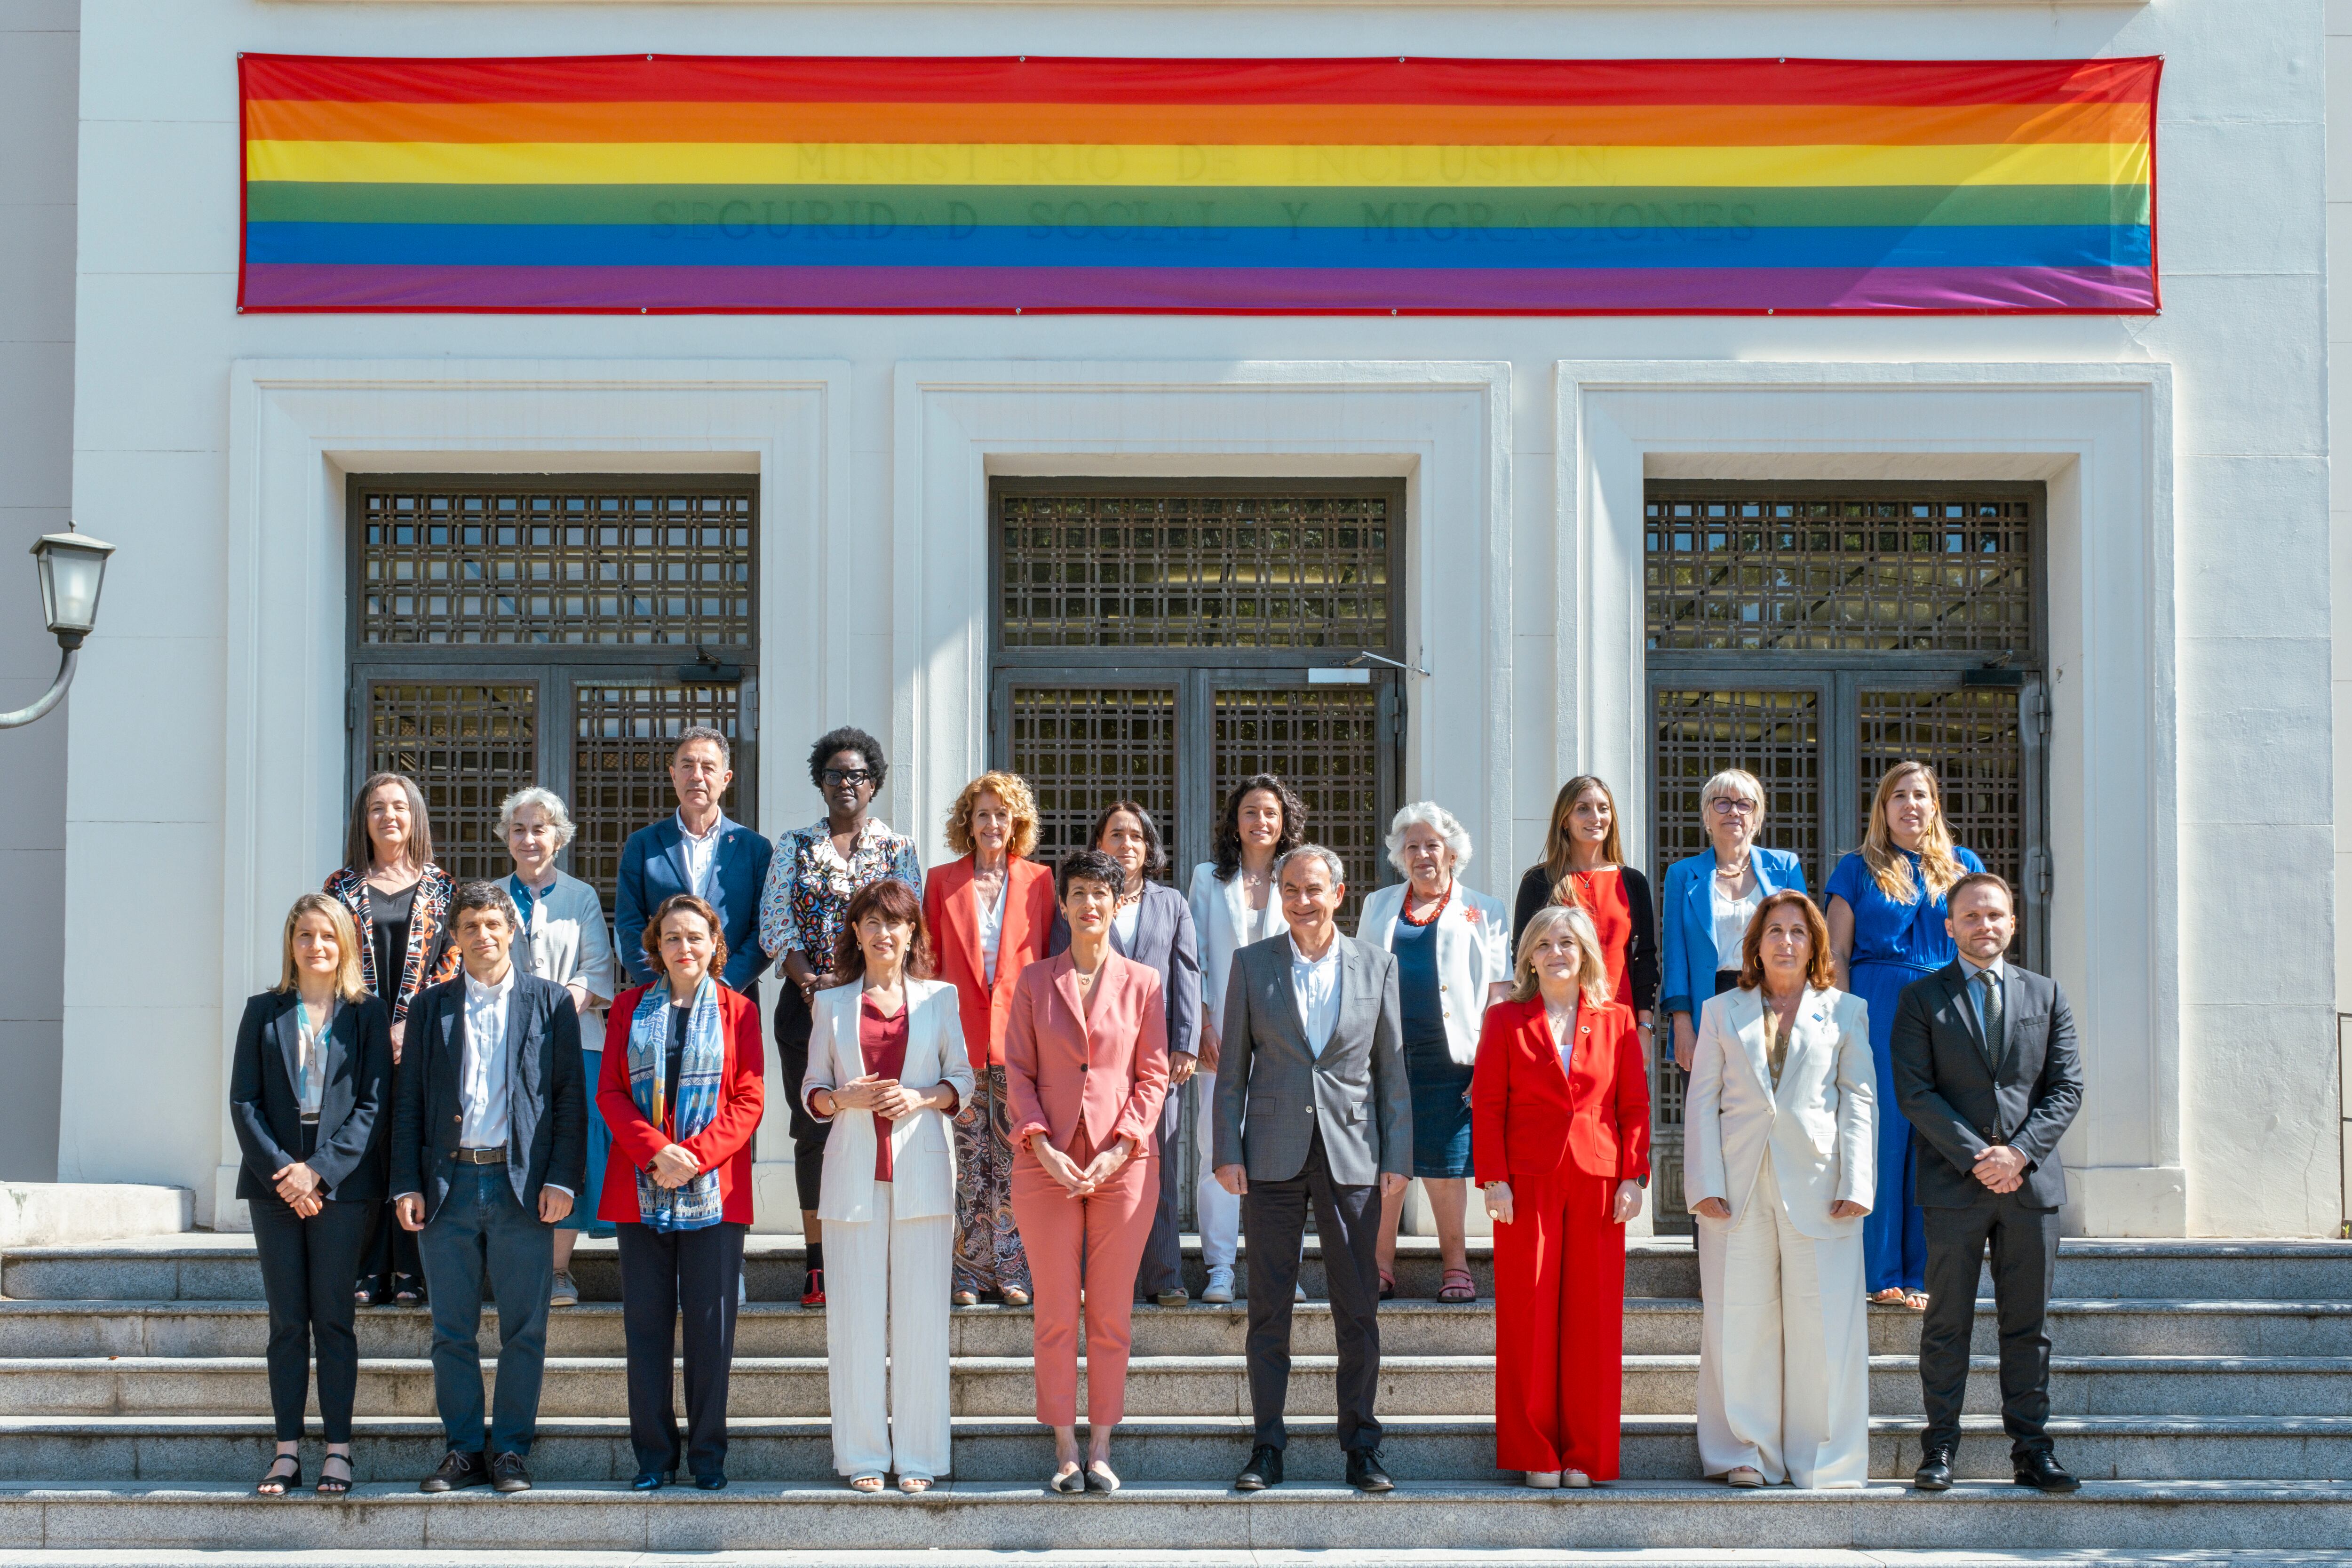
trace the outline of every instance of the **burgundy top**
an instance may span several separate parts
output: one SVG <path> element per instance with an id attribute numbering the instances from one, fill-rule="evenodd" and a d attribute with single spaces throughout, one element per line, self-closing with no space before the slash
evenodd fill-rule
<path id="1" fill-rule="evenodd" d="M 903 1005 L 894 1016 L 881 1015 L 870 995 L 860 999 L 859 1038 L 866 1072 L 885 1079 L 898 1079 L 904 1069 L 908 1042 L 909 1009 Z M 890 1119 L 877 1114 L 876 1181 L 886 1183 L 893 1180 L 890 1137 Z"/>

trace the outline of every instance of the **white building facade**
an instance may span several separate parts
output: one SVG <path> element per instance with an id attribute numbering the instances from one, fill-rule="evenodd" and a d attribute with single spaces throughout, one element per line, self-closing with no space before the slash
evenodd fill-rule
<path id="1" fill-rule="evenodd" d="M 1764 840 L 1801 850 L 1816 882 L 1860 832 L 1858 794 L 1893 755 L 1925 748 L 1968 790 L 1963 826 L 2028 891 L 2030 955 L 2066 986 L 2082 1032 L 2088 1096 L 2068 1145 L 2071 1233 L 2103 1236 L 2332 1235 L 2342 1219 L 2335 708 L 2341 679 L 2329 475 L 2326 12 L 2318 0 L 1841 5 L 479 5 L 85 1 L 81 10 L 71 507 L 80 527 L 121 546 L 62 734 L 66 758 L 58 1176 L 193 1186 L 202 1223 L 237 1226 L 224 1067 L 244 996 L 274 981 L 284 908 L 339 864 L 352 786 L 384 763 L 432 773 L 446 864 L 494 852 L 482 826 L 505 787 L 546 776 L 583 805 L 574 868 L 660 811 L 659 735 L 694 715 L 732 724 L 746 760 L 740 808 L 770 835 L 816 816 L 805 745 L 836 723 L 873 730 L 893 763 L 877 813 L 943 858 L 942 816 L 962 782 L 991 764 L 1023 767 L 1067 818 L 1118 791 L 1164 807 L 1180 850 L 1199 859 L 1218 784 L 1257 762 L 1314 780 L 1319 823 L 1370 870 L 1385 811 L 1428 797 L 1456 812 L 1479 847 L 1468 880 L 1508 900 L 1570 775 L 1610 779 L 1637 865 L 1688 852 L 1696 775 L 1737 764 L 1766 774 L 1776 806 Z M 595 55 L 886 56 L 1979 59 L 2160 57 L 2161 311 L 2081 315 L 741 315 L 240 313 L 239 53 L 370 57 Z M 401 579 L 462 561 L 403 526 L 512 516 L 698 519 L 694 541 L 483 546 L 521 574 L 611 562 L 731 586 L 648 611 L 657 642 L 555 596 L 547 640 L 499 631 L 500 607 L 407 596 Z M 1913 588 L 1839 587 L 1838 520 L 1887 535 L 1862 552 Z M 1819 521 L 1822 541 L 1741 557 L 1740 510 Z M 764 1214 L 790 1224 L 782 1125 L 761 1134 Z M 1259 584 L 1262 602 L 1202 602 L 1215 572 Z"/>

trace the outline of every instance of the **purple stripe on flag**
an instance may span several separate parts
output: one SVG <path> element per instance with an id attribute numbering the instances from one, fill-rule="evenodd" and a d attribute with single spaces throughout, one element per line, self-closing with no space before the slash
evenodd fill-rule
<path id="1" fill-rule="evenodd" d="M 322 310 L 516 310 L 971 311 L 998 310 L 1266 311 L 1632 312 L 1691 310 L 2013 311 L 2056 310 L 2154 312 L 2157 300 L 2152 268 L 1946 268 L 1500 269 L 1081 268 L 624 267 L 536 268 L 257 263 L 246 268 L 243 302 L 247 308 Z"/>

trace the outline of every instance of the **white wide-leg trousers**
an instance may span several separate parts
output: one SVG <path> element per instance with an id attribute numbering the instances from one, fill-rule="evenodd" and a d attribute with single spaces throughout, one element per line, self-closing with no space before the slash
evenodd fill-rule
<path id="1" fill-rule="evenodd" d="M 1214 1179 L 1213 1139 L 1216 1074 L 1197 1069 L 1191 1080 L 1197 1099 L 1195 1135 L 1199 1155 L 1195 1198 L 1204 1265 L 1209 1268 L 1233 1268 L 1236 1260 L 1240 1217 L 1240 1200 Z M 1175 1152 L 1168 1151 L 1165 1157 L 1175 1159 Z"/>
<path id="2" fill-rule="evenodd" d="M 1736 1223 L 1696 1219 L 1704 1307 L 1697 1431 L 1703 1474 L 1717 1477 L 1743 1465 L 1758 1469 L 1770 1484 L 1786 1480 L 1804 1489 L 1858 1488 L 1867 1481 L 1869 1456 L 1868 1329 L 1862 1229 L 1832 1241 L 1807 1237 L 1790 1223 L 1768 1156 L 1745 1211 Z"/>
<path id="3" fill-rule="evenodd" d="M 950 1471 L 950 1286 L 953 1222 L 950 1215 L 894 1221 L 891 1184 L 876 1184 L 873 1220 L 824 1222 L 831 1428 L 837 1473 L 845 1476 L 888 1473 L 935 1479 Z"/>

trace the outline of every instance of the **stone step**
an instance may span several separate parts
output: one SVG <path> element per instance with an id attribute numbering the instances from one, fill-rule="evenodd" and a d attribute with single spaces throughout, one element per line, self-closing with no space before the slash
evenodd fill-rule
<path id="1" fill-rule="evenodd" d="M 2052 1335 L 2060 1351 L 2083 1355 L 2352 1355 L 2352 1301 L 2261 1301 L 2074 1299 L 2051 1304 Z M 26 1357 L 259 1355 L 267 1343 L 267 1311 L 258 1301 L 0 1300 L 0 1360 Z M 1381 1307 L 1383 1350 L 1392 1354 L 1489 1354 L 1493 1347 L 1492 1301 L 1459 1305 L 1398 1300 Z M 1245 1346 L 1245 1308 L 1192 1304 L 1177 1310 L 1139 1305 L 1133 1318 L 1136 1351 L 1144 1355 L 1240 1354 Z M 744 1308 L 738 1320 L 738 1353 L 746 1356 L 823 1355 L 825 1344 L 824 1310 L 762 1301 Z M 1633 1299 L 1624 1303 L 1624 1349 L 1628 1354 L 1695 1354 L 1699 1345 L 1701 1305 L 1696 1300 Z M 1030 1310 L 987 1305 L 950 1310 L 953 1353 L 978 1355 L 1026 1354 L 1032 1342 Z M 551 1313 L 549 1349 L 554 1355 L 618 1355 L 624 1348 L 619 1304 L 590 1302 Z M 369 1357 L 422 1357 L 430 1352 L 430 1316 L 421 1309 L 379 1308 L 359 1313 L 360 1351 Z M 1874 1353 L 1908 1355 L 1916 1351 L 1920 1316 L 1903 1308 L 1874 1307 L 1869 1317 Z M 1313 1300 L 1294 1309 L 1295 1344 L 1304 1353 L 1333 1351 L 1329 1304 Z M 1992 1301 L 1979 1300 L 1973 1342 L 1978 1353 L 1991 1353 L 1998 1343 Z M 481 1344 L 497 1345 L 495 1308 L 486 1311 Z"/>
<path id="2" fill-rule="evenodd" d="M 402 1485 L 365 1485 L 339 1503 L 253 1499 L 243 1487 L 0 1488 L 0 1547 L 69 1542 L 77 1548 L 426 1552 L 600 1550 L 704 1553 L 777 1545 L 926 1554 L 952 1548 L 1085 1552 L 1182 1542 L 1192 1551 L 1367 1550 L 1421 1541 L 1485 1551 L 1610 1547 L 1742 1548 L 1768 1539 L 1780 1550 L 1983 1549 L 1988 1542 L 2030 1542 L 2042 1550 L 2200 1550 L 2261 1542 L 2271 1550 L 2335 1550 L 2352 1534 L 2352 1486 L 2326 1482 L 2214 1484 L 2094 1482 L 2071 1498 L 2051 1499 L 2006 1484 L 1967 1484 L 1935 1498 L 1886 1485 L 1833 1493 L 1745 1493 L 1690 1483 L 1631 1483 L 1583 1492 L 1539 1492 L 1507 1484 L 1407 1483 L 1383 1498 L 1366 1498 L 1328 1483 L 1297 1483 L 1249 1498 L 1195 1485 L 1139 1482 L 1109 1498 L 1049 1497 L 1034 1482 L 953 1482 L 923 1498 L 859 1497 L 836 1485 L 742 1482 L 717 1495 L 672 1490 L 643 1497 L 614 1489 L 550 1486 L 509 1498 L 481 1490 L 428 1499 Z"/>
<path id="3" fill-rule="evenodd" d="M 2343 1568 L 2342 1552 L 2217 1549 L 2174 1551 L 2162 1548 L 2013 1552 L 1971 1548 L 1859 1551 L 1843 1546 L 1770 1552 L 1769 1568 Z M 643 1568 L 647 1556 L 629 1550 L 544 1551 L 525 1547 L 487 1552 L 340 1551 L 332 1554 L 336 1568 Z M 113 1568 L 287 1568 L 289 1562 L 318 1562 L 277 1552 L 145 1549 L 100 1554 L 59 1549 L 20 1552 L 13 1560 L 30 1568 L 86 1568 L 100 1563 Z M 1148 1554 L 1109 1547 L 1052 1552 L 1053 1568 L 1262 1568 L 1269 1557 L 1249 1549 L 1151 1549 Z M 1322 1549 L 1314 1550 L 1311 1568 L 1459 1568 L 1493 1559 L 1491 1554 L 1437 1549 Z M 876 1568 L 875 1555 L 852 1549 L 809 1551 L 752 1550 L 696 1552 L 696 1568 Z M 1671 1548 L 1644 1549 L 1639 1568 L 1758 1568 L 1759 1555 L 1743 1548 Z M 1628 1568 L 1625 1548 L 1527 1549 L 1509 1553 L 1512 1568 Z M 931 1548 L 920 1559 L 926 1568 L 1037 1568 L 1035 1553 L 980 1548 Z"/>
<path id="4" fill-rule="evenodd" d="M 2074 1239 L 2063 1243 L 2054 1293 L 2067 1298 L 2352 1300 L 2352 1241 L 2127 1241 Z M 259 1300 L 262 1294 L 249 1235 L 194 1233 L 143 1241 L 12 1248 L 0 1258 L 0 1297 L 26 1300 Z M 1643 1237 L 1629 1246 L 1627 1294 L 1633 1297 L 1687 1298 L 1699 1294 L 1696 1256 L 1688 1240 Z M 747 1248 L 746 1275 L 753 1300 L 778 1302 L 798 1295 L 804 1254 L 798 1237 L 752 1237 Z M 1400 1241 L 1398 1285 L 1405 1299 L 1433 1300 L 1441 1277 L 1434 1239 L 1407 1237 Z M 589 1300 L 618 1300 L 617 1264 L 611 1242 L 583 1244 L 573 1272 Z M 1469 1262 L 1482 1296 L 1492 1294 L 1492 1241 L 1475 1237 L 1470 1241 Z M 1308 1238 L 1304 1276 L 1310 1295 L 1326 1294 L 1318 1242 Z M 1205 1281 L 1195 1238 L 1186 1238 L 1188 1287 L 1197 1292 Z"/>
<path id="5" fill-rule="evenodd" d="M 2352 1358 L 2057 1357 L 2051 1363 L 2050 1394 L 2053 1413 L 2085 1415 L 2352 1415 Z M 0 1415 L 37 1417 L 224 1415 L 268 1409 L 268 1368 L 260 1357 L 16 1359 L 0 1363 Z M 1127 1408 L 1139 1416 L 1239 1415 L 1251 1409 L 1246 1363 L 1241 1356 L 1170 1356 L 1131 1360 L 1127 1379 Z M 1495 1409 L 1495 1364 L 1490 1356 L 1383 1356 L 1379 1397 L 1384 1408 L 1427 1415 L 1478 1417 Z M 742 1416 L 822 1416 L 829 1410 L 827 1362 L 822 1357 L 739 1357 L 733 1363 L 729 1408 Z M 1035 1407 L 1033 1363 L 1025 1356 L 952 1358 L 951 1409 L 975 1416 L 1025 1416 Z M 599 1415 L 626 1409 L 625 1363 L 619 1357 L 558 1357 L 546 1363 L 540 1410 L 546 1415 Z M 1631 1414 L 1688 1415 L 1696 1409 L 1699 1359 L 1695 1355 L 1623 1357 L 1623 1409 Z M 432 1364 L 424 1359 L 368 1359 L 361 1363 L 357 1409 L 371 1415 L 427 1415 L 435 1411 Z M 1872 1408 L 1885 1415 L 1908 1415 L 1921 1409 L 1916 1358 L 1882 1355 L 1871 1361 Z M 1290 1406 L 1303 1415 L 1336 1410 L 1336 1356 L 1301 1354 L 1291 1363 Z M 1989 1415 L 2000 1409 L 1997 1358 L 1973 1357 L 1966 1409 Z"/>

